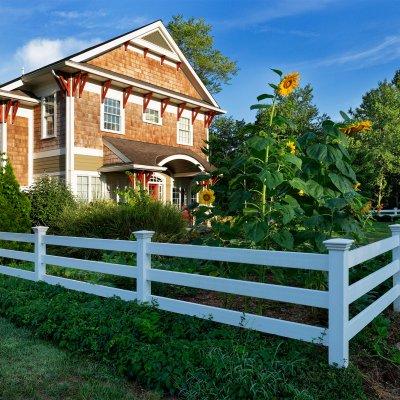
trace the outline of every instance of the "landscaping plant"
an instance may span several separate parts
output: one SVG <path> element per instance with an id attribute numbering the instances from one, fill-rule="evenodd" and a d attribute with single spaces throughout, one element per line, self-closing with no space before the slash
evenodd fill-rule
<path id="1" fill-rule="evenodd" d="M 219 168 L 213 173 L 208 185 L 200 191 L 200 195 L 206 190 L 214 197 L 225 196 L 228 192 L 228 201 L 223 203 L 216 201 L 212 208 L 209 202 L 200 203 L 197 213 L 197 220 L 200 224 L 205 220 L 210 220 L 217 240 L 225 244 L 269 248 L 325 250 L 322 242 L 334 235 L 358 238 L 362 235 L 362 228 L 368 218 L 367 202 L 359 193 L 359 184 L 351 164 L 351 157 L 347 149 L 348 145 L 347 133 L 351 126 L 359 132 L 366 131 L 370 127 L 362 121 L 357 126 L 343 113 L 345 122 L 338 124 L 326 119 L 322 124 L 321 129 L 288 138 L 286 134 L 282 135 L 280 127 L 293 125 L 290 118 L 278 114 L 276 105 L 278 98 L 288 96 L 299 84 L 299 73 L 294 73 L 283 76 L 281 71 L 273 70 L 280 78 L 278 84 L 268 84 L 274 91 L 257 96 L 259 101 L 268 100 L 269 104 L 259 103 L 250 107 L 270 114 L 266 124 L 250 124 L 245 128 L 249 130 L 249 136 L 230 165 Z M 201 176 L 198 181 L 206 181 L 210 176 Z"/>

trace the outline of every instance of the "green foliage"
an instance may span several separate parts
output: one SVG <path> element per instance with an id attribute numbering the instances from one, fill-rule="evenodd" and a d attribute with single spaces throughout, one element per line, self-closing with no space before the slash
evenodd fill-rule
<path id="1" fill-rule="evenodd" d="M 213 187 L 217 198 L 228 199 L 222 202 L 218 201 L 212 209 L 200 205 L 197 215 L 199 224 L 206 219 L 211 219 L 217 238 L 223 242 L 267 248 L 278 248 L 291 249 L 308 245 L 313 249 L 324 251 L 322 241 L 337 233 L 359 238 L 362 232 L 361 228 L 367 217 L 361 212 L 364 200 L 355 190 L 356 176 L 352 168 L 350 156 L 347 150 L 348 142 L 346 137 L 340 130 L 341 125 L 328 120 L 323 121 L 320 130 L 309 131 L 289 138 L 282 128 L 294 126 L 289 116 L 279 114 L 278 97 L 274 88 L 274 95 L 262 94 L 258 99 L 271 100 L 270 104 L 261 103 L 255 105 L 259 110 L 261 106 L 268 112 L 268 121 L 264 123 L 249 124 L 244 127 L 246 139 L 234 158 L 214 172 L 215 177 L 221 177 Z M 275 84 L 269 86 L 276 88 Z"/>
<path id="2" fill-rule="evenodd" d="M 280 126 L 275 126 L 275 131 L 281 135 L 288 137 L 298 136 L 318 127 L 323 120 L 327 119 L 327 115 L 319 116 L 318 108 L 313 103 L 313 89 L 309 83 L 304 87 L 300 87 L 294 90 L 291 94 L 286 97 L 278 96 L 276 103 L 277 114 L 291 120 L 291 125 L 284 124 Z M 260 110 L 257 114 L 255 123 L 262 128 L 268 125 L 270 115 L 269 108 Z M 256 99 L 259 101 L 264 100 L 260 96 Z"/>
<path id="3" fill-rule="evenodd" d="M 186 21 L 182 15 L 174 15 L 167 26 L 168 29 L 175 41 L 202 81 L 212 93 L 216 93 L 220 92 L 223 84 L 229 83 L 231 77 L 237 73 L 237 64 L 224 55 L 218 50 L 214 48 L 214 40 L 211 34 L 212 26 L 206 23 L 203 18 L 189 18 Z"/>
<path id="4" fill-rule="evenodd" d="M 157 309 L 115 299 L 104 299 L 82 293 L 68 291 L 59 287 L 52 287 L 42 283 L 34 283 L 4 276 L 0 281 L 0 314 L 17 324 L 28 327 L 39 337 L 51 340 L 68 351 L 90 355 L 115 367 L 118 371 L 152 389 L 160 389 L 171 394 L 180 394 L 187 399 L 219 400 L 224 399 L 250 400 L 285 399 L 322 399 L 341 400 L 366 399 L 361 375 L 353 365 L 347 369 L 335 369 L 328 366 L 326 350 L 315 345 L 291 340 L 284 340 L 191 317 L 162 312 Z"/>
<path id="5" fill-rule="evenodd" d="M 399 188 L 398 183 L 400 176 L 400 159 L 398 155 L 400 151 L 400 78 L 400 71 L 397 71 L 392 82 L 384 81 L 379 83 L 377 88 L 372 89 L 364 95 L 360 106 L 351 112 L 354 117 L 360 119 L 367 119 L 372 121 L 372 131 L 366 133 L 354 135 L 351 141 L 351 149 L 357 174 L 362 185 L 362 189 L 366 196 L 373 198 L 375 203 L 379 205 L 390 201 L 389 195 L 398 196 Z M 392 205 L 397 205 L 392 199 Z"/>
<path id="6" fill-rule="evenodd" d="M 0 231 L 19 232 L 25 232 L 29 231 L 31 227 L 30 218 L 30 213 L 31 207 L 29 199 L 25 193 L 21 192 L 19 184 L 16 179 L 11 165 L 4 155 L 0 155 Z"/>
<path id="7" fill-rule="evenodd" d="M 27 193 L 32 205 L 30 217 L 32 225 L 39 225 L 52 227 L 58 219 L 65 208 L 72 208 L 76 207 L 76 202 L 71 192 L 64 182 L 60 180 L 46 176 L 37 180 L 29 189 Z"/>
<path id="8" fill-rule="evenodd" d="M 61 235 L 94 237 L 116 239 L 127 239 L 131 238 L 133 232 L 139 230 L 155 230 L 155 239 L 165 241 L 174 241 L 182 239 L 185 233 L 186 222 L 183 219 L 180 211 L 172 205 L 166 204 L 156 201 L 149 201 L 141 199 L 145 202 L 140 201 L 130 204 L 117 204 L 112 201 L 97 201 L 90 203 L 83 203 L 73 208 L 66 208 L 60 215 L 53 227 L 53 231 L 57 234 Z"/>

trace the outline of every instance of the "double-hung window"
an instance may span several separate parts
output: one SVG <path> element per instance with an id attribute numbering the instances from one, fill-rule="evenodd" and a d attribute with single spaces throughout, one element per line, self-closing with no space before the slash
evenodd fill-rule
<path id="1" fill-rule="evenodd" d="M 102 199 L 103 197 L 103 182 L 99 176 L 85 175 L 77 175 L 77 196 L 79 200 L 86 202 Z"/>
<path id="2" fill-rule="evenodd" d="M 115 132 L 120 133 L 122 132 L 122 121 L 121 102 L 118 100 L 110 98 L 105 98 L 103 105 L 103 124 L 102 128 L 107 131 Z"/>
<path id="3" fill-rule="evenodd" d="M 193 145 L 193 132 L 192 125 L 190 119 L 191 118 L 181 117 L 178 122 L 177 135 L 177 142 L 178 144 L 189 145 Z"/>
<path id="4" fill-rule="evenodd" d="M 143 118 L 144 122 L 146 122 L 161 125 L 162 123 L 162 119 L 161 119 L 159 110 L 147 108 L 143 114 Z"/>
<path id="5" fill-rule="evenodd" d="M 77 176 L 77 196 L 80 200 L 85 201 L 89 201 L 89 176 Z"/>
<path id="6" fill-rule="evenodd" d="M 42 137 L 43 139 L 50 138 L 56 136 L 56 93 L 42 98 L 41 111 L 42 109 L 42 118 L 41 125 Z"/>

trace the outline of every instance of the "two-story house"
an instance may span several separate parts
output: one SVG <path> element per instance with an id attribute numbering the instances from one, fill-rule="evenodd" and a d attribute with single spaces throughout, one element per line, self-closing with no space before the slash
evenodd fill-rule
<path id="1" fill-rule="evenodd" d="M 195 175 L 211 168 L 202 150 L 208 137 L 208 130 L 214 116 L 224 113 L 199 78 L 160 20 L 87 49 L 0 85 L 0 151 L 7 154 L 21 186 L 27 187 L 42 175 L 57 176 L 64 179 L 78 197 L 88 201 L 101 197 L 115 198 L 116 189 L 140 182 L 157 198 L 180 205 L 191 202 L 191 183 Z"/>

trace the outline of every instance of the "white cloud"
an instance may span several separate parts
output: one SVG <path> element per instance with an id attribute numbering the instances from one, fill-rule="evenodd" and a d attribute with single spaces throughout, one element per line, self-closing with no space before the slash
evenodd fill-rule
<path id="1" fill-rule="evenodd" d="M 51 63 L 63 58 L 69 55 L 89 47 L 94 44 L 97 40 L 81 40 L 71 37 L 63 39 L 56 39 L 40 38 L 32 39 L 16 51 L 14 58 L 17 65 L 21 68 L 23 67 L 26 73 L 27 72 Z"/>
<path id="2" fill-rule="evenodd" d="M 369 48 L 359 51 L 349 52 L 343 53 L 345 54 L 330 57 L 317 61 L 317 66 L 347 65 L 352 65 L 356 64 L 356 67 L 361 68 L 367 66 L 383 64 L 396 59 L 400 58 L 400 35 L 385 37 L 382 42 L 374 45 Z"/>

